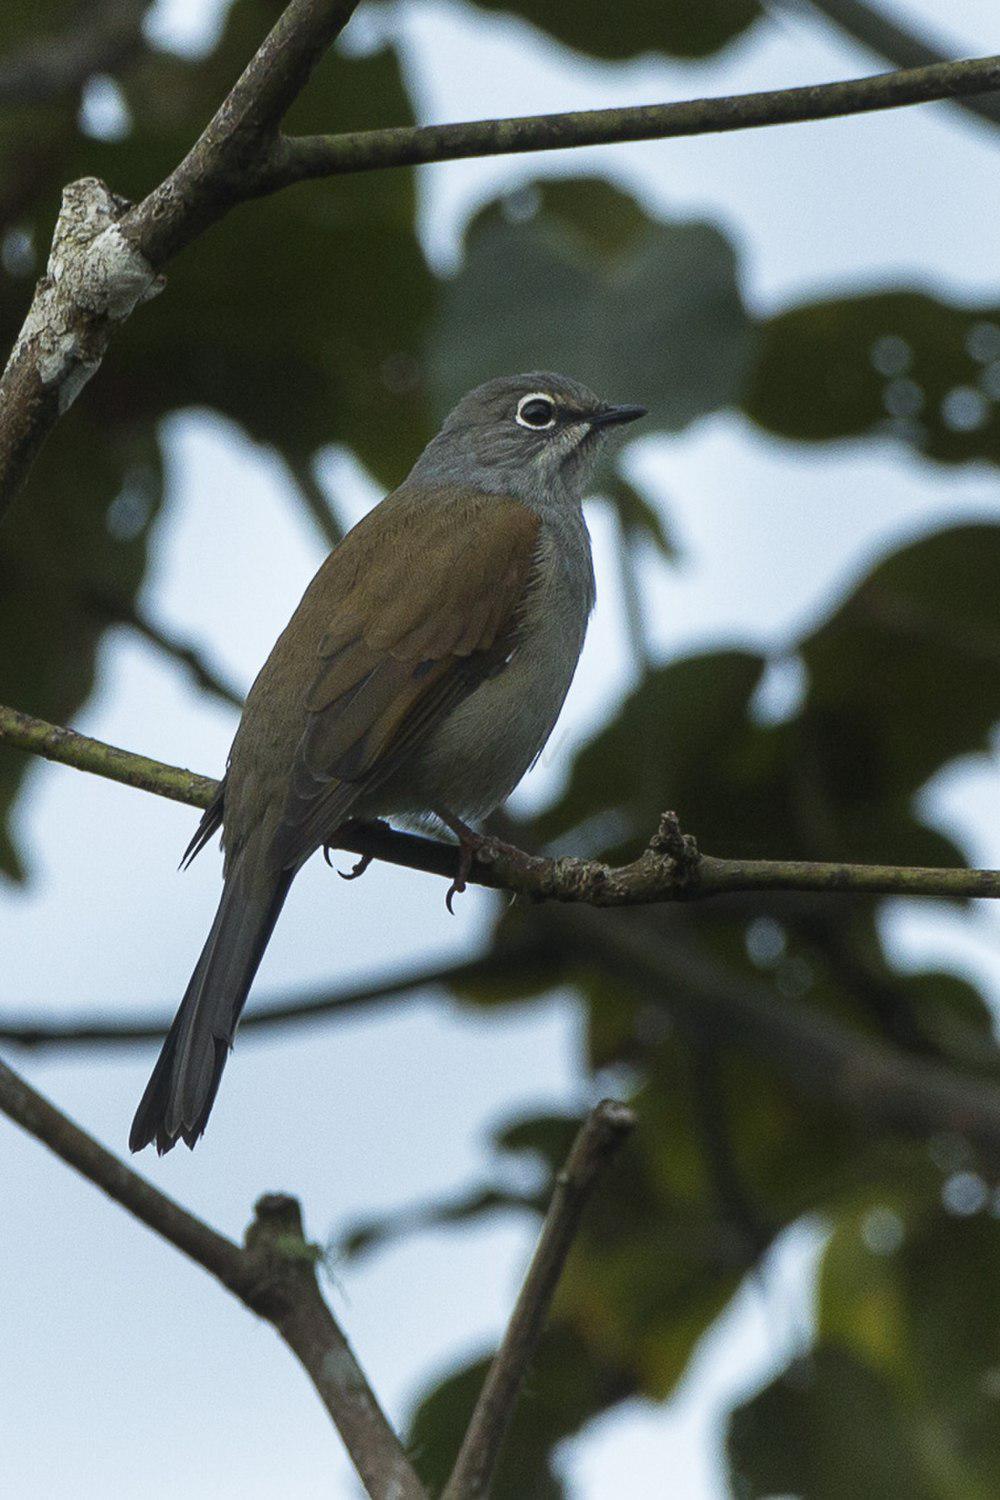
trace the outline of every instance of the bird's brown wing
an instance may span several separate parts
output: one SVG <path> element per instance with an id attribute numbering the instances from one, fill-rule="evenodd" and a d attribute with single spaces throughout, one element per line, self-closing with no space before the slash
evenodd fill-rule
<path id="1" fill-rule="evenodd" d="M 351 812 L 358 798 L 389 778 L 426 735 L 481 682 L 503 668 L 516 647 L 523 606 L 538 556 L 540 523 L 536 515 L 514 499 L 454 491 L 446 497 L 401 499 L 383 515 L 375 546 L 371 528 L 358 527 L 331 556 L 332 575 L 322 585 L 331 602 L 315 676 L 305 701 L 307 723 L 295 757 L 284 814 L 273 851 L 287 869 L 299 863 L 330 837 Z"/>

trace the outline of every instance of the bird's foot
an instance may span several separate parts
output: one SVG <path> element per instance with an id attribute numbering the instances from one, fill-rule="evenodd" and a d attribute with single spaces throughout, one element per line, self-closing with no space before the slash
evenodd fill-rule
<path id="1" fill-rule="evenodd" d="M 354 880 L 363 875 L 376 856 L 366 852 L 360 856 L 350 870 L 346 871 L 337 870 L 338 875 L 344 880 Z M 333 861 L 331 857 L 331 851 L 343 847 L 335 842 L 328 842 L 323 845 L 323 856 L 328 866 L 333 868 Z M 353 820 L 343 827 L 353 830 L 359 830 L 364 828 L 367 824 Z M 367 826 L 388 827 L 382 820 L 377 819 L 368 821 Z"/>
<path id="2" fill-rule="evenodd" d="M 455 896 L 461 894 L 466 890 L 468 878 L 477 856 L 484 848 L 494 842 L 489 836 L 479 833 L 455 815 L 445 809 L 434 808 L 435 815 L 455 834 L 458 841 L 459 853 L 459 860 L 457 872 L 447 892 L 445 900 L 448 911 L 454 916 L 453 900 Z"/>

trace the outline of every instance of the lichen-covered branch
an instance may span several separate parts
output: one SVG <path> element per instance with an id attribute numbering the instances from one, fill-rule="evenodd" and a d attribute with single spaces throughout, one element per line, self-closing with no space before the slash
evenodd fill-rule
<path id="1" fill-rule="evenodd" d="M 535 899 L 608 907 L 626 907 L 749 891 L 786 890 L 875 895 L 917 895 L 937 897 L 1000 897 L 1000 871 L 801 861 L 721 858 L 701 853 L 692 838 L 681 833 L 675 815 L 667 812 L 645 851 L 632 863 L 617 868 L 598 860 L 531 855 L 497 840 L 486 840 L 469 877 L 472 882 Z M 206 807 L 218 785 L 209 778 L 149 759 L 0 705 L 0 742 L 196 807 Z M 382 823 L 346 824 L 337 834 L 337 848 L 453 879 L 457 870 L 457 849 L 451 844 L 395 830 Z"/>
<path id="2" fill-rule="evenodd" d="M 46 435 L 100 366 L 115 324 L 125 319 L 139 302 L 156 294 L 162 283 L 143 254 L 123 236 L 119 221 L 127 204 L 96 178 L 84 178 L 65 187 L 45 275 L 38 283 L 30 309 L 0 381 L 0 516 L 18 489 Z"/>
<path id="3" fill-rule="evenodd" d="M 346 1339 L 321 1294 L 316 1274 L 317 1252 L 305 1241 L 298 1202 L 283 1195 L 268 1195 L 260 1200 L 242 1248 L 169 1199 L 82 1130 L 0 1061 L 0 1111 L 147 1226 L 211 1274 L 249 1309 L 271 1323 L 305 1368 L 330 1415 L 372 1500 L 426 1500 L 425 1492 L 367 1382 Z"/>
<path id="4" fill-rule="evenodd" d="M 0 517 L 17 491 L 46 436 L 99 367 L 115 325 L 162 287 L 161 266 L 237 202 L 254 195 L 259 165 L 268 161 L 284 114 L 306 82 L 314 65 L 348 20 L 358 0 L 292 0 L 187 156 L 155 190 L 135 208 L 96 178 L 84 178 L 65 187 L 47 267 L 0 382 Z"/>

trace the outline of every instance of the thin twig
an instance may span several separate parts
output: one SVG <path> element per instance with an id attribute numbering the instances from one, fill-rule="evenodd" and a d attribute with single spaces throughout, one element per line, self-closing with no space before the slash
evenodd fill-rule
<path id="1" fill-rule="evenodd" d="M 110 624 L 120 624 L 130 628 L 156 648 L 160 653 L 180 664 L 190 675 L 199 688 L 235 708 L 242 709 L 245 695 L 239 692 L 209 661 L 202 650 L 194 643 L 178 637 L 154 621 L 134 603 L 93 591 L 86 599 L 87 607 L 95 614 Z"/>
<path id="2" fill-rule="evenodd" d="M 864 47 L 898 69 L 909 69 L 952 61 L 947 52 L 862 0 L 768 0 L 780 10 L 802 10 L 809 8 L 822 14 Z M 955 104 L 994 125 L 1000 124 L 1000 96 L 987 95 L 956 99 Z"/>
<path id="3" fill-rule="evenodd" d="M 332 505 L 316 476 L 312 460 L 300 461 L 289 460 L 289 469 L 304 507 L 328 547 L 334 547 L 343 539 L 344 531 Z"/>
<path id="4" fill-rule="evenodd" d="M 199 1264 L 254 1313 L 269 1321 L 305 1368 L 328 1411 L 372 1500 L 398 1495 L 399 1500 L 425 1500 L 425 1492 L 371 1390 L 344 1335 L 320 1293 L 315 1270 L 316 1254 L 303 1236 L 299 1204 L 281 1194 L 260 1199 L 243 1249 L 157 1190 L 64 1115 L 0 1061 L 0 1111 L 190 1259 Z"/>
<path id="5" fill-rule="evenodd" d="M 488 1373 L 442 1500 L 476 1500 L 487 1493 L 526 1372 L 544 1327 L 555 1290 L 577 1230 L 586 1203 L 597 1178 L 633 1130 L 637 1120 L 632 1110 L 620 1102 L 605 1100 L 592 1111 L 578 1133 L 566 1163 L 558 1175 L 551 1203 L 530 1266 L 501 1344 Z"/>
<path id="6" fill-rule="evenodd" d="M 620 907 L 696 899 L 738 892 L 788 890 L 849 894 L 1000 898 L 1000 870 L 727 858 L 701 854 L 690 837 L 680 833 L 675 815 L 667 813 L 646 850 L 632 863 L 617 868 L 597 860 L 534 856 L 495 840 L 486 840 L 469 875 L 470 882 L 531 898 L 602 907 Z M 196 807 L 207 807 L 218 786 L 209 778 L 143 757 L 0 705 L 0 740 L 23 750 Z M 345 824 L 336 835 L 337 847 L 404 867 L 454 879 L 459 856 L 453 844 L 397 831 L 381 823 Z"/>
<path id="7" fill-rule="evenodd" d="M 557 971 L 563 956 L 559 942 L 544 940 L 540 934 L 525 933 L 471 959 L 445 965 L 433 965 L 303 997 L 251 1005 L 241 1022 L 240 1034 L 275 1031 L 300 1023 L 347 1014 L 392 1001 L 420 989 L 443 988 L 500 980 L 506 985 L 531 977 L 550 976 Z M 0 1017 L 0 1043 L 35 1051 L 111 1045 L 160 1044 L 172 1018 L 168 1015 L 152 1014 L 119 1021 L 82 1017 L 55 1022 L 32 1017 Z"/>

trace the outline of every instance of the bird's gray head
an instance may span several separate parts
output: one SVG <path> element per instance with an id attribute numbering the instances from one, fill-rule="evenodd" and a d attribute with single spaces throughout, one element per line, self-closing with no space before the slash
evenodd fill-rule
<path id="1" fill-rule="evenodd" d="M 562 494 L 579 500 L 605 436 L 613 426 L 631 421 L 645 414 L 642 406 L 616 406 L 603 401 L 581 383 L 553 372 L 535 372 L 495 379 L 472 390 L 457 404 L 415 467 L 412 478 L 425 482 L 474 484 L 478 488 L 515 494 L 529 501 Z"/>

